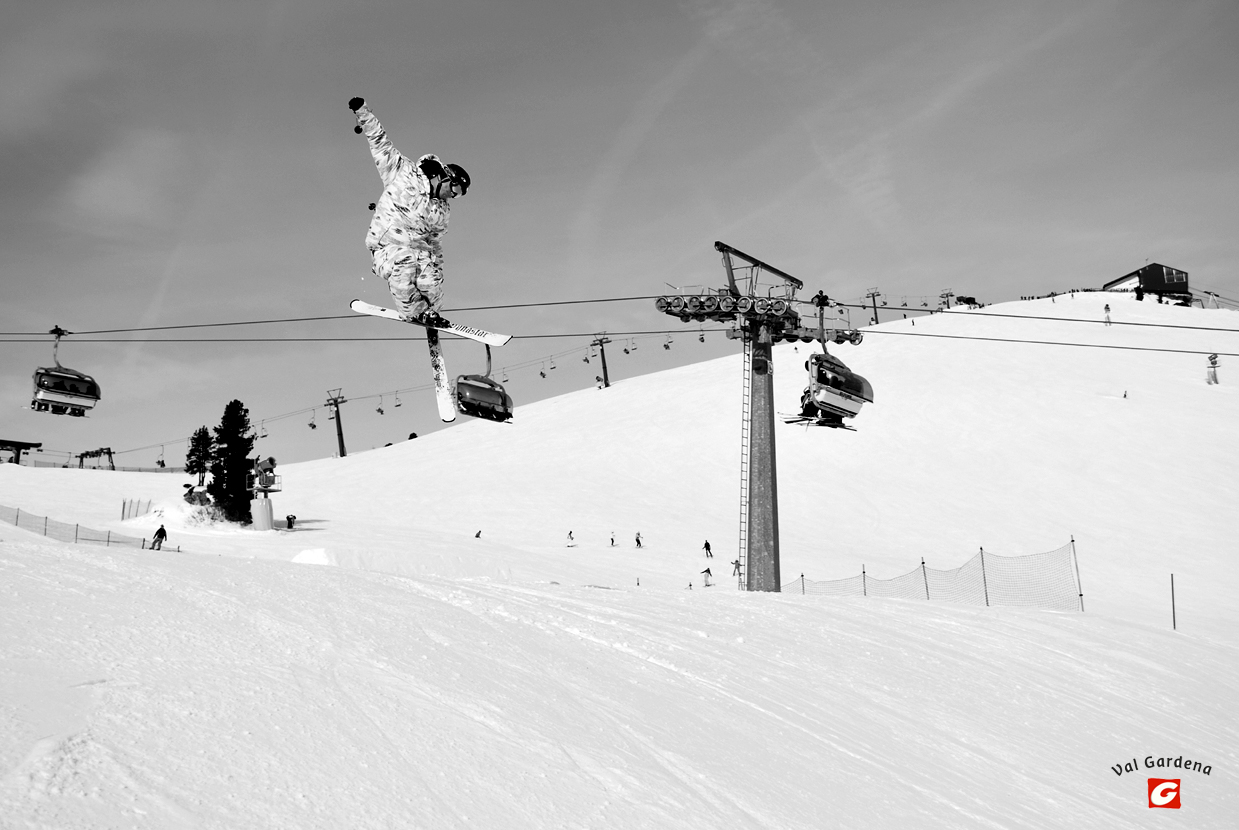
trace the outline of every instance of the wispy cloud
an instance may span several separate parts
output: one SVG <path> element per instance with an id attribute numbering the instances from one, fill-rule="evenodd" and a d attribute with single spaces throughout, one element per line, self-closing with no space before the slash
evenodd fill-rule
<path id="1" fill-rule="evenodd" d="M 711 44 L 757 70 L 797 76 L 820 70 L 826 61 L 816 45 L 799 32 L 795 23 L 771 0 L 686 0 L 684 5 L 690 16 L 702 24 L 704 35 Z"/>
<path id="2" fill-rule="evenodd" d="M 603 212 L 612 199 L 624 176 L 653 131 L 660 116 L 676 98 L 710 52 L 710 43 L 701 41 L 675 63 L 669 71 L 638 100 L 619 129 L 591 178 L 581 202 L 571 237 L 572 259 L 579 272 L 584 272 L 592 263 L 591 259 L 601 226 Z"/>
<path id="3" fill-rule="evenodd" d="M 7 115 L 0 121 L 0 135 L 6 138 L 36 132 L 41 128 L 67 89 L 96 77 L 105 64 L 105 57 L 94 45 L 89 33 L 76 26 L 48 26 L 7 34 L 0 52 L 0 111 Z"/>
<path id="4" fill-rule="evenodd" d="M 67 201 L 71 209 L 69 220 L 79 229 L 98 235 L 156 234 L 175 227 L 185 212 L 184 202 L 200 169 L 198 152 L 192 152 L 184 136 L 166 130 L 141 129 L 128 131 L 120 137 L 69 185 Z"/>

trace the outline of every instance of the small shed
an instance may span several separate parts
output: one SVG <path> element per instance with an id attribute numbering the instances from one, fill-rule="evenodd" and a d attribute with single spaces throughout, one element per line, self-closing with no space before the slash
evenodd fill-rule
<path id="1" fill-rule="evenodd" d="M 1190 295 L 1187 272 L 1157 263 L 1151 263 L 1139 269 L 1103 285 L 1103 290 L 1112 291 L 1134 291 L 1138 287 L 1147 293 L 1163 295 Z"/>

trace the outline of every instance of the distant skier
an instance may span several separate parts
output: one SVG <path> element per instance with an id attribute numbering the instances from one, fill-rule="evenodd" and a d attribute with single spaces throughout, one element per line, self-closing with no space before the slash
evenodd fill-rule
<path id="1" fill-rule="evenodd" d="M 374 274 L 386 280 L 400 312 L 405 318 L 435 325 L 445 325 L 446 321 L 439 315 L 443 294 L 443 255 L 439 239 L 447 230 L 451 198 L 467 194 L 471 181 L 465 170 L 457 164 L 444 164 L 433 154 L 422 155 L 415 164 L 394 148 L 381 124 L 359 96 L 348 101 L 358 120 L 357 131 L 366 134 L 384 189 L 376 205 L 365 243 L 371 254 Z"/>
<path id="2" fill-rule="evenodd" d="M 610 546 L 614 547 L 615 545 L 615 536 L 614 532 L 611 533 L 610 542 Z"/>
<path id="3" fill-rule="evenodd" d="M 705 553 L 706 558 L 713 558 L 713 556 L 710 544 L 708 540 L 706 540 L 703 549 Z"/>
<path id="4" fill-rule="evenodd" d="M 162 544 L 167 539 L 167 533 L 165 527 L 161 524 L 157 531 L 153 534 L 151 548 L 153 550 L 161 550 Z"/>
<path id="5" fill-rule="evenodd" d="M 569 530 L 567 537 L 567 546 L 571 547 L 575 546 L 575 542 L 573 532 Z"/>
<path id="6" fill-rule="evenodd" d="M 636 548 L 643 548 L 641 533 L 637 531 L 635 538 Z"/>
<path id="7" fill-rule="evenodd" d="M 1104 307 L 1104 322 L 1106 326 L 1111 326 L 1111 321 L 1110 313 L 1111 311 L 1110 306 L 1107 303 Z"/>
<path id="8" fill-rule="evenodd" d="M 711 581 L 712 575 L 710 568 L 707 568 L 701 572 L 703 576 L 704 587 L 711 587 L 712 583 Z"/>
<path id="9" fill-rule="evenodd" d="M 1217 354 L 1212 354 L 1208 356 L 1207 381 L 1207 385 L 1215 385 L 1219 383 L 1217 375 L 1217 370 L 1219 363 Z"/>
<path id="10" fill-rule="evenodd" d="M 733 576 L 739 576 L 741 573 L 741 563 L 739 559 L 735 559 L 730 563 L 733 564 Z"/>

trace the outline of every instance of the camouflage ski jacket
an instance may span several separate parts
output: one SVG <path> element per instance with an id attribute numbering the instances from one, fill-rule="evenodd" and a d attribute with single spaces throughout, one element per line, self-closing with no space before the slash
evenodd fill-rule
<path id="1" fill-rule="evenodd" d="M 382 247 L 393 246 L 428 251 L 437 257 L 441 256 L 440 237 L 446 232 L 450 211 L 449 201 L 431 198 L 429 180 L 420 169 L 421 163 L 428 159 L 440 161 L 434 154 L 426 154 L 413 162 L 394 147 L 381 124 L 365 103 L 354 113 L 367 139 L 378 171 L 385 188 L 376 205 L 366 242 L 372 253 Z"/>

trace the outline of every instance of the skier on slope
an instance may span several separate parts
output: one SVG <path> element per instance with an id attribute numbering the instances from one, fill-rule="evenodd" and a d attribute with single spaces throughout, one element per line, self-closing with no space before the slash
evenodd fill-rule
<path id="1" fill-rule="evenodd" d="M 407 320 L 438 326 L 448 324 L 438 313 L 442 303 L 443 261 L 440 237 L 446 232 L 452 198 L 465 195 L 470 185 L 470 176 L 457 164 L 444 164 L 433 154 L 422 155 L 415 164 L 394 148 L 381 124 L 359 96 L 348 101 L 358 120 L 357 131 L 365 134 L 384 188 L 375 208 L 366 243 L 372 257 L 373 272 L 386 280 L 400 312 Z"/>

